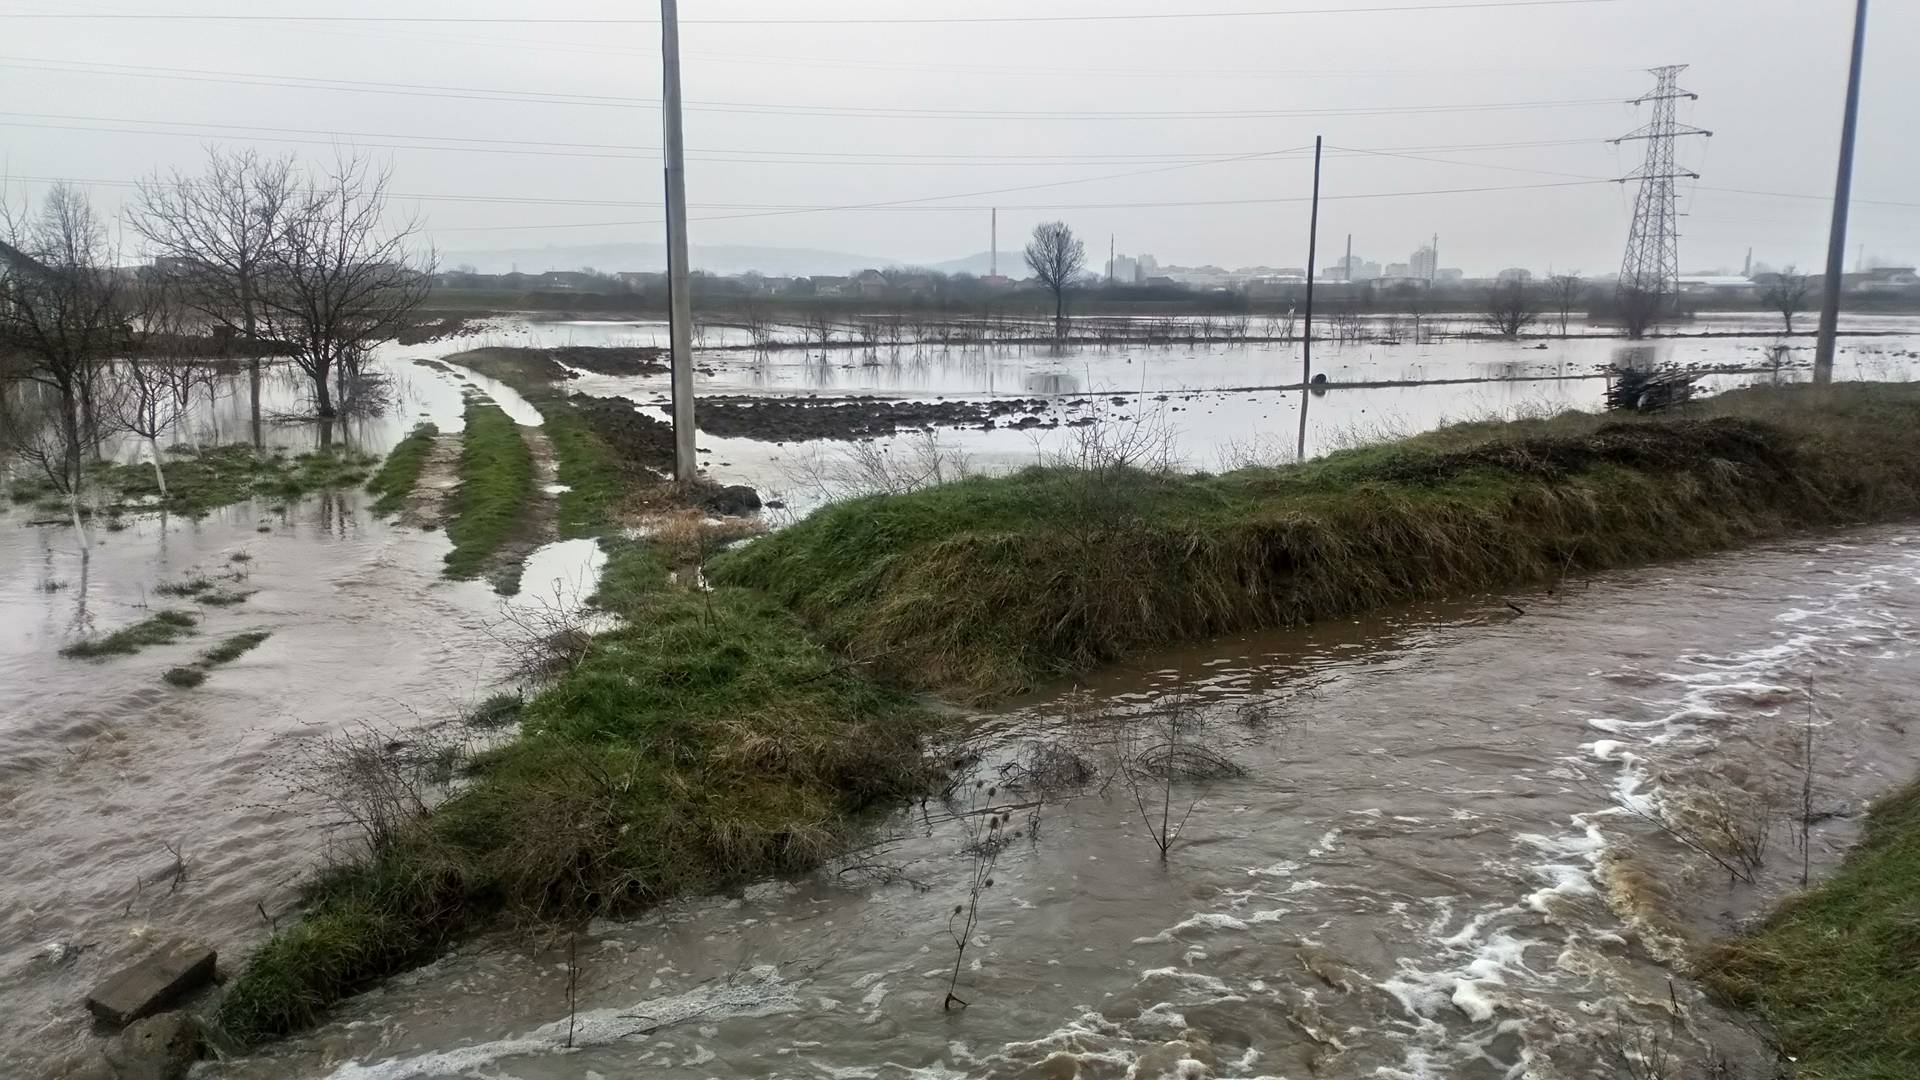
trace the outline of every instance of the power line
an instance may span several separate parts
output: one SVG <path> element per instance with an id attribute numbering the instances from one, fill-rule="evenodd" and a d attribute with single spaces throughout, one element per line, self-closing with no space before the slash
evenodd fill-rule
<path id="1" fill-rule="evenodd" d="M 786 116 L 820 116 L 872 119 L 1068 121 L 1252 119 L 1428 114 L 1618 105 L 1616 98 L 1527 100 L 1454 105 L 1354 106 L 1331 108 L 1143 111 L 934 109 L 790 104 L 779 102 L 687 101 L 688 111 Z M 0 57 L 0 65 L 77 74 L 108 74 L 114 76 L 404 96 L 628 109 L 657 109 L 659 99 L 350 80 L 316 79 L 193 69 L 100 64 L 53 67 L 31 58 Z"/>
<path id="2" fill-rule="evenodd" d="M 1003 202 L 987 205 L 944 206 L 905 206 L 894 204 L 865 204 L 792 208 L 752 213 L 705 216 L 689 220 L 718 221 L 844 211 L 893 210 L 982 213 L 993 209 L 1031 211 L 1096 210 L 1260 205 L 1308 202 L 1307 196 L 1234 199 L 1052 204 L 1011 204 Z M 1340 201 L 1532 190 L 1611 184 L 1612 180 L 1570 181 L 1541 184 L 1322 195 L 1322 201 Z M 658 219 L 522 225 L 460 226 L 442 228 L 435 231 L 518 231 L 572 228 L 610 228 L 662 224 Z"/>
<path id="3" fill-rule="evenodd" d="M 962 16 L 690 19 L 684 25 L 787 26 L 1007 24 L 1176 21 L 1370 14 L 1410 14 L 1445 11 L 1525 8 L 1549 8 L 1613 3 L 1619 0 L 1459 0 L 1451 3 L 1382 5 L 1230 11 L 1120 13 L 1091 15 Z M 355 23 L 620 26 L 625 25 L 659 25 L 657 18 L 285 15 L 262 14 L 5 12 L 0 19 L 43 21 L 185 21 L 247 23 Z"/>

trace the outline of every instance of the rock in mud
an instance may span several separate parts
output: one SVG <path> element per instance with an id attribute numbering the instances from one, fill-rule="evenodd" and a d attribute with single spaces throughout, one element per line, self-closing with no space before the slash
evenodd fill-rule
<path id="1" fill-rule="evenodd" d="M 104 1058 L 111 1067 L 114 1080 L 183 1080 L 200 1054 L 204 1037 L 198 1021 L 186 1012 L 172 1012 L 154 1016 L 135 1022 L 105 1048 Z"/>
<path id="2" fill-rule="evenodd" d="M 109 977 L 95 988 L 86 999 L 86 1006 L 97 1018 L 116 1025 L 126 1025 L 152 1014 L 211 982 L 214 976 L 216 956 L 212 949 L 189 941 L 174 941 Z"/>
<path id="3" fill-rule="evenodd" d="M 742 516 L 758 511 L 762 506 L 762 502 L 756 490 L 746 485 L 731 485 L 715 489 L 704 494 L 700 502 L 704 508 L 723 516 Z"/>

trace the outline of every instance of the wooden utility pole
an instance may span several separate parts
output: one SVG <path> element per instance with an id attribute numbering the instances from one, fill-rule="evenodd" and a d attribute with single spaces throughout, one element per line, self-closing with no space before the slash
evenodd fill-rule
<path id="1" fill-rule="evenodd" d="M 1843 276 L 1847 224 L 1867 8 L 1867 0 L 1857 0 L 1838 167 L 1830 230 L 1829 249 L 1823 289 L 1823 303 L 1819 325 L 1813 381 L 1822 385 L 1832 381 L 1837 330 L 1837 320 Z"/>
<path id="2" fill-rule="evenodd" d="M 669 284 L 672 408 L 676 482 L 685 485 L 697 479 L 691 346 L 691 302 L 689 280 L 689 246 L 687 229 L 681 89 L 676 0 L 661 0 L 665 177 L 665 188 Z"/>
<path id="3" fill-rule="evenodd" d="M 1316 135 L 1310 220 L 1309 252 L 1306 269 L 1305 330 L 1303 340 L 1303 360 L 1302 395 L 1296 457 L 1297 462 L 1305 462 L 1307 416 L 1312 372 L 1311 357 L 1311 345 L 1313 337 L 1313 302 L 1317 245 L 1317 227 L 1322 138 Z"/>

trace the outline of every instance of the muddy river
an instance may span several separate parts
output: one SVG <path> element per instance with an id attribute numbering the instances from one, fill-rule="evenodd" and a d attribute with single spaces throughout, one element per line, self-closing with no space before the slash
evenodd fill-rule
<path id="1" fill-rule="evenodd" d="M 901 816 L 873 850 L 810 878 L 684 903 L 638 923 L 587 927 L 577 946 L 578 1010 L 569 1023 L 567 953 L 505 939 L 479 942 L 344 1007 L 335 1023 L 253 1060 L 201 1067 L 207 1076 L 759 1077 L 1166 1076 L 1580 1077 L 1616 1043 L 1649 1034 L 1750 1057 L 1758 1045 L 1671 972 L 1682 938 L 1722 929 L 1798 877 L 1801 856 L 1781 830 L 1757 885 L 1740 884 L 1645 821 L 1661 800 L 1792 790 L 1811 677 L 1818 721 L 1816 871 L 1845 847 L 1864 799 L 1913 774 L 1911 653 L 1920 601 L 1920 543 L 1899 530 L 1872 530 L 1581 583 L 1553 595 L 1489 599 L 1171 653 L 976 719 L 967 747 L 996 807 L 1015 807 L 1022 840 L 1000 852 L 953 990 L 969 1007 L 942 1011 L 956 955 L 947 920 L 978 864 L 963 853 L 984 792 Z M 0 514 L 0 1072 L 30 1076 L 91 1038 L 78 1006 L 87 989 L 162 932 L 205 939 L 231 964 L 289 909 L 295 883 L 328 855 L 327 825 L 289 800 L 314 745 L 347 732 L 409 738 L 491 694 L 506 673 L 514 605 L 578 603 L 598 569 L 593 545 L 572 541 L 534 553 L 519 600 L 439 577 L 445 538 L 374 520 L 359 492 L 95 530 L 85 559 L 70 527 L 35 524 L 24 506 Z M 1264 345 L 1053 356 L 1018 350 L 923 357 L 934 393 L 859 357 L 706 353 L 703 386 L 760 394 L 847 391 L 849 386 L 904 396 L 1077 395 L 1127 389 L 1136 401 L 1168 393 L 1185 460 L 1207 466 L 1229 442 L 1292 429 L 1299 396 L 1234 389 L 1271 360 Z M 1572 377 L 1331 392 L 1311 404 L 1310 447 L 1324 451 L 1370 423 L 1419 429 L 1444 418 L 1598 401 L 1599 381 Z M 457 431 L 462 390 L 481 389 L 529 425 L 539 414 L 501 384 L 409 362 L 473 347 L 473 338 L 381 351 L 394 405 L 326 434 L 333 443 L 382 453 L 422 418 Z M 1245 774 L 1175 786 L 1175 818 L 1199 797 L 1163 864 L 1133 792 L 1111 778 L 1122 743 L 1175 713 Z M 154 587 L 194 573 L 231 577 L 247 602 L 207 612 L 198 636 L 99 664 L 59 657 L 62 644 L 135 622 L 160 605 Z M 702 438 L 713 473 L 778 492 L 791 483 L 792 455 L 840 449 Z M 1099 776 L 1081 790 L 1011 791 L 999 767 L 1060 739 Z M 1842 377 L 1910 378 L 1917 336 L 1845 339 Z M 247 629 L 273 636 L 190 693 L 159 679 L 211 641 Z M 1028 462 L 1053 431 L 945 431 L 989 466 Z M 1439 343 L 1381 361 L 1396 371 L 1474 371 L 1486 346 Z M 193 431 L 204 442 L 245 436 L 244 391 L 203 407 Z M 1661 343 L 1727 363 L 1765 348 L 1759 337 Z M 1621 343 L 1573 340 L 1536 363 L 1578 368 Z M 267 441 L 306 449 L 323 440 L 312 423 L 268 423 Z M 298 412 L 304 388 L 274 372 L 264 412 Z M 653 401 L 659 386 L 586 377 L 577 388 Z"/>

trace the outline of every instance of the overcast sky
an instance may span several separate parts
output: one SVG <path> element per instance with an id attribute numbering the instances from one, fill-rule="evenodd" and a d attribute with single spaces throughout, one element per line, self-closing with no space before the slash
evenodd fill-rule
<path id="1" fill-rule="evenodd" d="M 1351 232 L 1355 254 L 1395 262 L 1438 232 L 1444 264 L 1483 274 L 1506 266 L 1617 271 L 1634 188 L 1580 180 L 1620 176 L 1637 165 L 1645 143 L 1607 144 L 1646 118 L 1623 101 L 1651 89 L 1650 65 L 1686 62 L 1682 118 L 1715 134 L 1681 141 L 1680 163 L 1703 174 L 1683 187 L 1683 269 L 1738 268 L 1750 245 L 1758 261 L 1818 266 L 1824 250 L 1846 67 L 1852 0 L 1639 0 L 1467 9 L 1434 0 L 682 0 L 691 231 L 695 243 L 821 248 L 914 261 L 944 260 L 987 249 L 988 206 L 1000 205 L 1001 248 L 1013 250 L 1036 221 L 1064 218 L 1104 257 L 1110 232 L 1122 253 L 1153 252 L 1163 263 L 1304 264 L 1311 154 L 1275 154 L 1326 138 L 1321 264 L 1336 258 Z M 413 196 L 449 262 L 462 250 L 659 240 L 659 27 L 646 24 L 0 20 L 0 164 L 15 202 L 53 176 L 86 181 L 102 206 L 117 209 L 127 180 L 197 159 L 214 139 L 330 159 L 333 145 L 374 147 L 392 159 L 394 190 Z M 1852 235 L 1872 257 L 1911 264 L 1920 254 L 1919 2 L 1884 0 L 1870 14 Z M 621 19 L 658 13 L 647 1 L 349 0 L 335 8 L 280 0 L 0 0 L 0 13 L 49 12 Z M 755 20 L 1104 16 L 1177 13 L 1178 19 L 929 23 L 760 23 Z M 768 214 L 770 210 L 936 198 L 904 208 Z M 1193 13 L 1310 8 L 1338 13 L 1195 18 Z M 1510 189 L 1359 200 L 1340 196 L 1466 188 Z"/>

